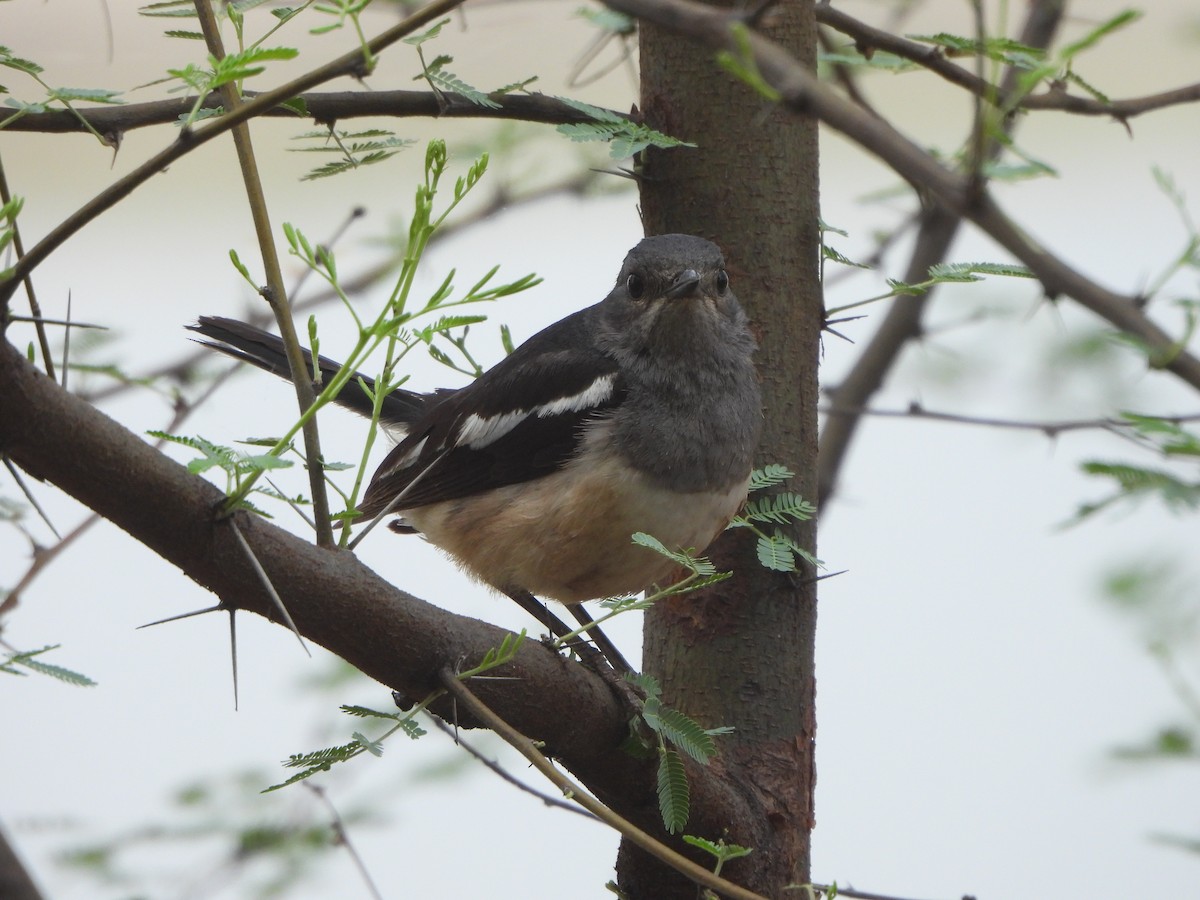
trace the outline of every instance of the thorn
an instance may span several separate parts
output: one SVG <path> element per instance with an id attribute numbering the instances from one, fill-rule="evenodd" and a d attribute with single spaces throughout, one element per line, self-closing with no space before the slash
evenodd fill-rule
<path id="1" fill-rule="evenodd" d="M 181 620 L 213 612 L 219 611 L 225 608 L 221 603 L 211 607 L 183 613 L 147 623 L 137 626 L 135 630 L 140 630 L 146 628 Z"/>
<path id="2" fill-rule="evenodd" d="M 229 518 L 229 523 L 236 538 L 250 563 L 283 619 L 295 636 L 304 652 L 311 658 L 312 655 L 286 607 L 270 580 L 267 574 L 242 534 L 235 519 Z"/>
<path id="3" fill-rule="evenodd" d="M 236 628 L 235 621 L 235 608 L 229 608 L 230 624 L 231 656 L 232 673 L 234 700 L 235 711 L 239 710 L 239 685 L 237 659 Z"/>

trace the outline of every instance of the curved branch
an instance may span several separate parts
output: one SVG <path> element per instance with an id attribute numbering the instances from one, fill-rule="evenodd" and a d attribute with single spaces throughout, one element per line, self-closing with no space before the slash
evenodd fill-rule
<path id="1" fill-rule="evenodd" d="M 1175 340 L 1143 313 L 1141 298 L 1121 295 L 1089 279 L 1028 237 L 974 180 L 951 171 L 886 122 L 857 107 L 818 80 L 778 44 L 752 31 L 745 36 L 753 61 L 764 80 L 781 95 L 779 103 L 796 114 L 813 115 L 882 160 L 910 183 L 921 186 L 929 199 L 972 222 L 1038 277 L 1049 297 L 1068 296 L 1097 315 L 1140 340 L 1154 366 L 1170 371 L 1200 391 L 1200 360 L 1180 348 Z M 737 54 L 742 51 L 731 30 L 741 19 L 690 0 L 605 0 L 610 7 L 710 46 Z"/>
<path id="2" fill-rule="evenodd" d="M 999 90 L 985 79 L 950 61 L 941 47 L 908 39 L 885 30 L 876 28 L 833 7 L 826 1 L 817 4 L 816 15 L 819 22 L 855 40 L 856 47 L 864 54 L 876 48 L 913 62 L 986 101 L 1004 109 L 1053 110 L 1088 116 L 1110 116 L 1120 121 L 1167 107 L 1200 101 L 1200 82 L 1142 97 L 1106 101 L 1070 94 L 1059 85 L 1053 84 L 1040 94 L 1025 95 L 1011 88 Z"/>
<path id="3" fill-rule="evenodd" d="M 36 370 L 13 345 L 0 341 L 0 450 L 29 473 L 52 483 L 109 520 L 221 599 L 223 607 L 249 610 L 275 622 L 277 610 L 229 526 L 218 517 L 226 497 L 220 492 Z M 506 630 L 438 608 L 388 584 L 347 551 L 318 548 L 258 517 L 238 512 L 238 527 L 304 636 L 334 652 L 371 677 L 408 697 L 421 697 L 440 687 L 439 672 L 462 661 L 477 661 L 503 641 Z M 474 681 L 476 693 L 519 731 L 544 743 L 544 752 L 561 760 L 602 802 L 645 831 L 660 834 L 654 761 L 636 759 L 619 749 L 628 736 L 629 712 L 603 678 L 534 641 L 526 641 L 511 664 L 498 672 L 508 678 Z M 700 834 L 720 834 L 734 822 L 733 839 L 750 847 L 762 842 L 751 830 L 765 819 L 727 774 L 714 767 L 689 769 L 693 801 L 693 828 Z"/>
<path id="4" fill-rule="evenodd" d="M 499 108 L 485 108 L 462 96 L 449 93 L 438 95 L 431 92 L 395 90 L 391 91 L 342 91 L 298 94 L 295 98 L 304 101 L 309 118 L 322 124 L 366 116 L 465 118 L 516 120 L 548 124 L 589 123 L 593 118 L 557 98 L 542 94 L 497 94 L 489 97 Z M 123 105 L 24 114 L 14 111 L 0 114 L 0 130 L 11 132 L 57 133 L 88 132 L 88 124 L 102 135 L 115 140 L 126 132 L 146 127 L 175 123 L 192 110 L 193 102 L 186 98 Z M 294 109 L 276 105 L 258 112 L 259 117 L 301 119 Z M 213 93 L 204 101 L 203 108 L 212 109 L 222 106 L 219 96 Z M 263 96 L 260 92 L 246 91 L 243 98 L 251 101 Z M 613 115 L 625 115 L 612 110 Z"/>

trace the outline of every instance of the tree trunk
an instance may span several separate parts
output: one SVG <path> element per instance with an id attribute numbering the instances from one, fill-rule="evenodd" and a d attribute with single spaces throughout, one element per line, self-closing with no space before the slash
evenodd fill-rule
<path id="1" fill-rule="evenodd" d="M 648 152 L 642 174 L 641 198 L 646 234 L 681 232 L 706 236 L 723 247 L 735 292 L 753 320 L 760 347 L 756 362 L 763 382 L 765 429 L 757 464 L 782 463 L 798 474 L 788 487 L 809 499 L 815 497 L 817 373 L 822 312 L 819 278 L 817 122 L 783 112 L 716 65 L 709 50 L 645 24 L 640 37 L 642 110 L 649 125 L 699 145 L 697 149 Z M 735 577 L 704 593 L 663 602 L 645 616 L 643 669 L 661 680 L 665 701 L 709 727 L 732 726 L 735 733 L 719 738 L 720 758 L 713 763 L 741 786 L 760 816 L 757 821 L 723 823 L 724 833 L 687 832 L 753 847 L 751 856 L 728 864 L 721 873 L 762 893 L 777 897 L 786 885 L 809 882 L 809 835 L 813 823 L 815 583 L 809 570 L 789 576 L 763 569 L 756 561 L 753 536 L 743 529 L 729 533 L 709 552 L 720 569 L 734 570 Z M 624 842 L 618 858 L 618 882 L 631 898 L 695 898 L 695 887 Z M 810 0 L 787 0 L 769 8 L 767 34 L 815 66 L 815 23 Z M 815 551 L 815 524 L 809 523 L 791 536 Z"/>

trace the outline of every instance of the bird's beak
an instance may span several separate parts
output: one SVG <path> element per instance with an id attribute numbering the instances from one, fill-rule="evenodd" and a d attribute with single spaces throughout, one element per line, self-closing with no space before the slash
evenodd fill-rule
<path id="1" fill-rule="evenodd" d="M 676 275 L 671 285 L 664 294 L 666 298 L 672 300 L 695 294 L 701 278 L 695 269 L 686 269 Z"/>

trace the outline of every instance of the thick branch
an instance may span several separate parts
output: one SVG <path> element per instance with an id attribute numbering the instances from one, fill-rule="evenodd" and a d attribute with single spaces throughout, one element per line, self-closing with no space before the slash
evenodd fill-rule
<path id="1" fill-rule="evenodd" d="M 554 97 L 541 94 L 491 96 L 499 108 L 483 107 L 460 95 L 398 90 L 377 92 L 355 91 L 304 93 L 297 96 L 304 102 L 310 119 L 323 124 L 346 119 L 374 116 L 398 118 L 419 117 L 505 119 L 549 124 L 584 123 L 592 121 L 591 117 Z M 81 117 L 103 136 L 116 137 L 138 128 L 174 123 L 192 110 L 192 100 L 183 98 L 125 105 L 78 109 L 73 113 L 64 109 L 23 115 L 13 110 L 0 114 L 0 129 L 10 132 L 60 133 L 89 132 Z M 260 112 L 259 117 L 298 120 L 296 110 L 277 105 Z M 212 93 L 202 106 L 209 109 L 221 106 L 220 97 Z M 249 102 L 261 94 L 248 90 L 244 95 Z"/>
<path id="2" fill-rule="evenodd" d="M 31 874 L 22 863 L 2 827 L 0 827 L 0 896 L 9 900 L 42 900 L 43 896 L 34 881 Z"/>
<path id="3" fill-rule="evenodd" d="M 276 610 L 228 525 L 218 519 L 223 494 L 36 370 L 10 343 L 0 341 L 0 451 L 35 476 L 51 482 L 115 524 L 221 598 L 222 604 L 276 620 Z M 407 697 L 421 697 L 439 687 L 438 673 L 448 665 L 473 664 L 503 641 L 505 630 L 437 608 L 386 583 L 349 552 L 317 548 L 259 518 L 239 512 L 238 525 L 302 634 Z M 635 759 L 618 749 L 628 735 L 628 713 L 602 678 L 529 640 L 503 674 L 514 680 L 475 681 L 476 692 L 519 731 L 545 743 L 545 752 L 561 760 L 598 798 L 644 830 L 659 834 L 654 762 Z M 753 821 L 743 796 L 712 768 L 690 770 L 697 833 L 718 835 L 729 821 Z M 754 836 L 734 835 L 732 839 L 754 845 Z"/>

